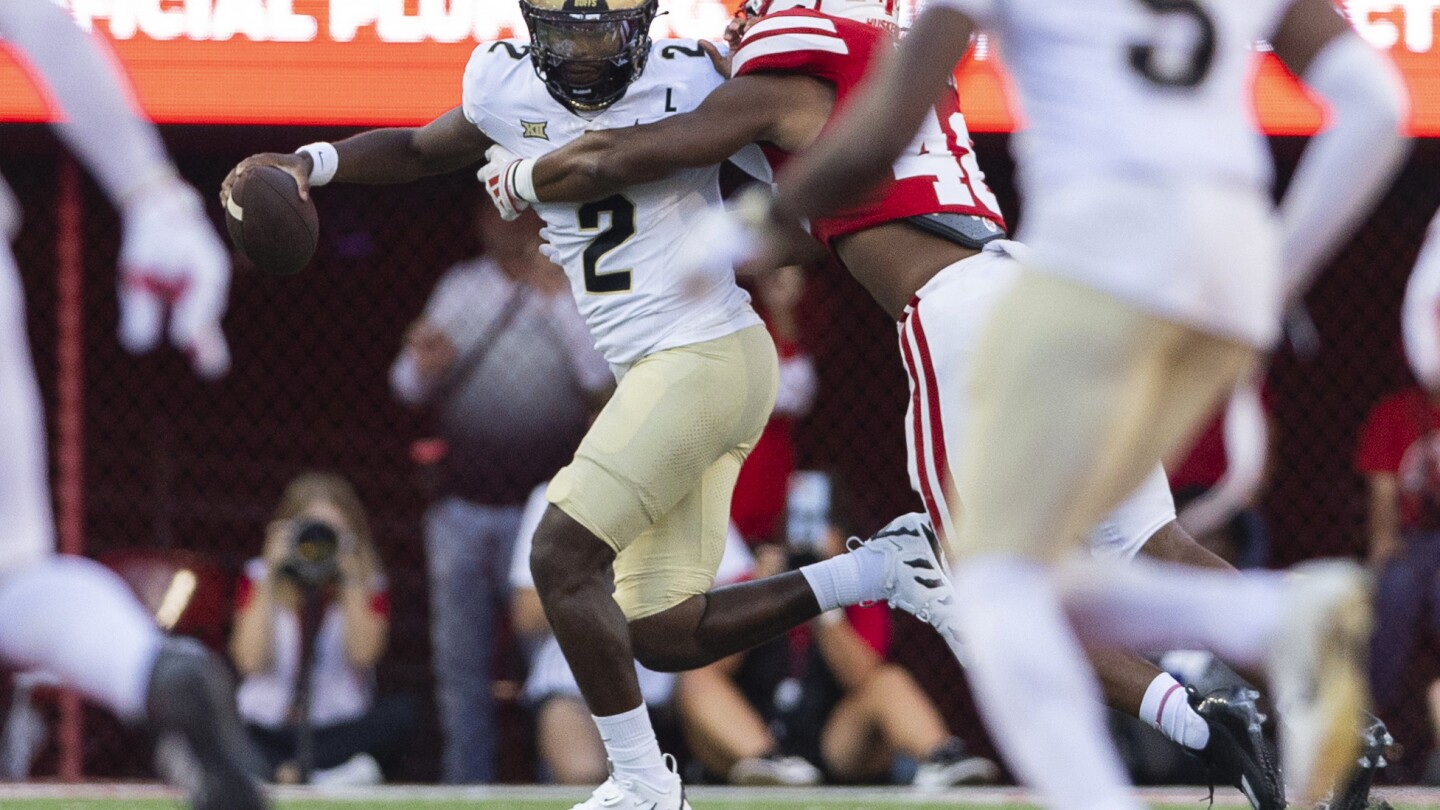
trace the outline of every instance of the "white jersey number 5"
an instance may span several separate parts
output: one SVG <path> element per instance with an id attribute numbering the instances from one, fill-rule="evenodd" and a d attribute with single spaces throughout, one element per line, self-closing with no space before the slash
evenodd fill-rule
<path id="1" fill-rule="evenodd" d="M 1214 22 L 1196 0 L 1136 0 L 1159 16 L 1157 22 L 1168 25 L 1189 25 L 1193 31 L 1193 43 L 1187 52 L 1178 53 L 1170 49 L 1164 49 L 1153 41 L 1132 44 L 1129 49 L 1129 61 L 1133 68 L 1151 82 L 1166 87 L 1185 89 L 1199 87 L 1208 74 L 1216 54 L 1216 27 Z"/>

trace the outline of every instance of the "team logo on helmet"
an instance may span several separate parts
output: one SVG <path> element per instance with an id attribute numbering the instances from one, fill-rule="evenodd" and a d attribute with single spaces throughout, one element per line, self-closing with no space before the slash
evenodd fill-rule
<path id="1" fill-rule="evenodd" d="M 531 35 L 532 60 L 537 74 L 554 98 L 574 111 L 596 113 L 621 99 L 643 70 L 650 50 L 650 27 L 657 13 L 658 0 L 520 0 L 521 10 Z"/>
<path id="2" fill-rule="evenodd" d="M 522 7 L 526 6 L 543 11 L 578 12 L 586 13 L 593 12 L 616 11 L 639 8 L 648 4 L 653 5 L 645 0 L 521 0 Z"/>

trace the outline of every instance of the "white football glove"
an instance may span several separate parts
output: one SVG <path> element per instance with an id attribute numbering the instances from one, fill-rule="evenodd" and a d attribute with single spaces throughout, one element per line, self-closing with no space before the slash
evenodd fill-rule
<path id="1" fill-rule="evenodd" d="M 504 221 L 513 221 L 519 218 L 522 212 L 530 207 L 534 192 L 530 176 L 535 160 L 522 159 L 502 146 L 494 145 L 486 153 L 487 162 L 476 174 Z"/>
<path id="2" fill-rule="evenodd" d="M 188 355 L 194 370 L 204 378 L 217 378 L 229 371 L 230 355 L 220 324 L 227 305 L 231 271 L 230 256 L 205 214 L 199 195 L 188 185 L 176 178 L 143 193 L 127 203 L 122 211 L 123 231 L 119 265 L 120 342 L 129 352 L 145 353 L 159 345 L 168 312 L 170 343 Z"/>
<path id="3" fill-rule="evenodd" d="M 696 219 L 677 250 L 674 271 L 680 275 L 728 272 L 756 258 L 764 245 L 764 235 L 759 226 L 761 219 L 757 211 L 762 214 L 769 194 L 751 187 L 732 198 L 731 205 L 712 206 Z"/>

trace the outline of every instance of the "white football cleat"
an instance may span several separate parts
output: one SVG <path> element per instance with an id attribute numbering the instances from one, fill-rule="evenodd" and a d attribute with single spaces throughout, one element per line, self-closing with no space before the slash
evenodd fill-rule
<path id="1" fill-rule="evenodd" d="M 614 774 L 595 790 L 587 800 L 573 806 L 572 810 L 693 810 L 686 797 L 682 781 L 677 772 L 675 757 L 667 754 L 664 759 L 670 771 L 669 778 L 664 786 L 655 786 L 630 778 Z"/>
<path id="2" fill-rule="evenodd" d="M 1278 635 L 1266 661 L 1269 679 L 1282 714 L 1280 725 L 1282 770 L 1297 805 L 1312 805 L 1350 774 L 1358 762 L 1360 740 L 1354 729 L 1368 703 L 1366 661 L 1371 625 L 1369 578 L 1361 567 L 1349 561 L 1319 561 L 1295 567 Z"/>
<path id="3" fill-rule="evenodd" d="M 862 542 L 852 537 L 849 543 L 851 554 L 867 550 L 885 554 L 884 599 L 894 608 L 903 610 L 935 628 L 949 642 L 958 643 L 958 631 L 953 616 L 955 601 L 954 591 L 945 566 L 940 556 L 939 541 L 929 518 L 923 513 L 910 513 L 894 519 L 869 539 Z"/>

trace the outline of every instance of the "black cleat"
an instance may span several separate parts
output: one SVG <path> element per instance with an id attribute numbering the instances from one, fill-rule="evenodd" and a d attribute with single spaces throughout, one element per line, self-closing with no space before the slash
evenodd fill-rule
<path id="1" fill-rule="evenodd" d="M 1365 713 L 1359 731 L 1362 743 L 1358 769 L 1342 789 L 1327 801 L 1317 806 L 1317 810 L 1386 810 L 1391 806 L 1383 800 L 1371 801 L 1370 792 L 1377 770 L 1387 766 L 1386 753 L 1395 740 L 1379 717 Z"/>
<path id="2" fill-rule="evenodd" d="M 156 659 L 150 678 L 147 700 L 147 719 L 157 738 L 157 761 L 163 776 L 188 792 L 192 810 L 265 810 L 269 806 L 253 774 L 258 772 L 259 757 L 252 747 L 236 711 L 234 684 L 227 669 L 213 654 L 192 639 L 167 639 Z"/>
<path id="3" fill-rule="evenodd" d="M 986 758 L 969 753 L 960 739 L 951 737 L 919 764 L 911 783 L 912 787 L 923 792 L 936 792 L 962 785 L 992 784 L 1000 779 L 1000 771 L 996 763 Z"/>
<path id="4" fill-rule="evenodd" d="M 1237 788 L 1246 796 L 1254 810 L 1283 810 L 1286 806 L 1284 787 L 1274 755 L 1264 738 L 1262 728 L 1264 718 L 1257 706 L 1258 693 L 1242 687 L 1228 687 L 1213 691 L 1203 696 L 1190 690 L 1188 696 L 1192 706 L 1208 725 L 1210 734 L 1206 747 L 1195 754 L 1205 765 L 1212 782 L 1227 784 Z"/>

